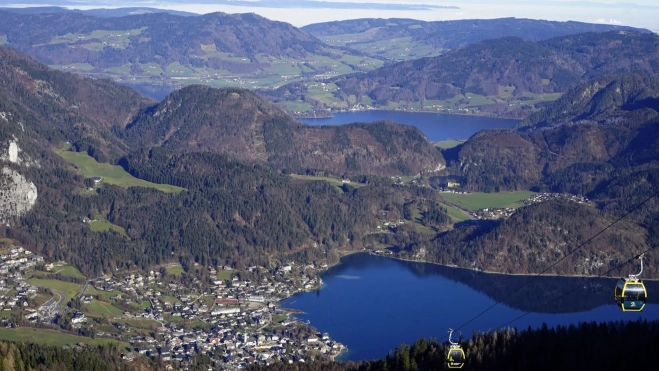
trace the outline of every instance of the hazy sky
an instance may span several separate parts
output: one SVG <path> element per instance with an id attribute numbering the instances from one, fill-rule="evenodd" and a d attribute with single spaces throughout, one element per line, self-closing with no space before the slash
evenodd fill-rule
<path id="1" fill-rule="evenodd" d="M 0 6 L 14 5 L 18 3 L 34 5 L 57 5 L 72 8 L 86 9 L 103 7 L 108 8 L 131 6 L 144 6 L 173 9 L 201 13 L 220 11 L 231 13 L 253 12 L 271 19 L 288 22 L 296 26 L 302 26 L 310 23 L 357 18 L 411 18 L 430 21 L 434 20 L 479 19 L 509 17 L 528 18 L 565 21 L 571 20 L 595 23 L 619 24 L 646 28 L 659 32 L 659 0 L 606 0 L 584 1 L 548 0 L 459 0 L 455 1 L 435 0 L 324 0 L 326 2 L 398 4 L 425 4 L 437 6 L 456 6 L 460 9 L 398 10 L 370 9 L 336 9 L 337 3 L 330 9 L 308 9 L 304 9 L 304 2 L 313 0 L 239 0 L 196 0 L 129 0 L 32 0 L 14 1 L 0 0 Z M 254 6 L 244 6 L 245 1 L 252 1 Z M 277 3 L 280 7 L 268 7 L 269 4 Z M 295 4 L 303 4 L 293 8 L 280 6 L 295 6 Z M 241 6 L 228 5 L 232 2 L 237 5 L 242 2 Z"/>

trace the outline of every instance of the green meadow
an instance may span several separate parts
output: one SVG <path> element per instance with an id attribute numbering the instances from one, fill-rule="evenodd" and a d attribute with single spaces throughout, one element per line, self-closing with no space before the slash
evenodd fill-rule
<path id="1" fill-rule="evenodd" d="M 168 193 L 179 193 L 185 189 L 183 188 L 165 184 L 159 184 L 153 183 L 140 179 L 134 177 L 125 171 L 121 166 L 104 163 L 98 163 L 94 158 L 83 152 L 75 152 L 69 151 L 65 148 L 53 151 L 67 161 L 74 164 L 84 176 L 89 177 L 99 176 L 103 178 L 102 182 L 127 188 L 130 187 L 142 187 L 153 188 Z"/>
<path id="2" fill-rule="evenodd" d="M 508 192 L 488 193 L 476 192 L 467 194 L 447 193 L 442 193 L 441 196 L 446 200 L 451 203 L 471 211 L 476 211 L 485 208 L 506 208 L 504 207 L 516 208 L 524 205 L 520 201 L 528 198 L 535 194 L 535 192 L 525 191 L 520 191 L 516 192 Z"/>

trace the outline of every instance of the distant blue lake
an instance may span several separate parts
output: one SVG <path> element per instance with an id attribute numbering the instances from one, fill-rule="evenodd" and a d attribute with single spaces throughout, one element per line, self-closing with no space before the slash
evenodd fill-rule
<path id="1" fill-rule="evenodd" d="M 358 122 L 371 122 L 381 120 L 390 120 L 402 124 L 415 126 L 422 131 L 430 142 L 452 139 L 467 139 L 480 130 L 512 128 L 518 121 L 517 120 L 493 118 L 479 116 L 457 115 L 445 114 L 379 110 L 372 110 L 368 111 L 356 111 L 337 113 L 331 118 L 307 119 L 298 119 L 298 121 L 311 125 L 340 125 Z M 133 84 L 126 82 L 122 82 L 123 85 L 133 88 L 145 96 L 161 101 L 175 89 L 169 86 L 141 84 Z"/>
<path id="2" fill-rule="evenodd" d="M 494 275 L 424 263 L 406 262 L 361 253 L 344 257 L 341 264 L 331 268 L 323 276 L 324 285 L 317 291 L 298 294 L 281 302 L 283 307 L 299 309 L 307 314 L 295 315 L 299 320 L 310 320 L 310 324 L 348 347 L 348 351 L 340 360 L 359 360 L 381 358 L 402 343 L 411 343 L 422 337 L 446 341 L 448 327 L 457 328 L 498 301 L 513 293 L 534 276 Z M 460 330 L 465 338 L 471 338 L 473 331 L 485 331 L 499 327 L 527 312 L 532 312 L 507 326 L 520 329 L 541 327 L 544 322 L 549 326 L 576 324 L 580 322 L 647 319 L 659 319 L 659 281 L 645 281 L 650 301 L 641 313 L 623 312 L 613 304 L 613 288 L 617 280 L 611 279 L 573 278 L 541 276 Z M 573 293 L 558 299 L 562 294 L 577 289 Z"/>
<path id="3" fill-rule="evenodd" d="M 161 101 L 165 99 L 165 97 L 175 90 L 173 87 L 169 86 L 159 85 L 139 84 L 135 84 L 124 82 L 120 82 L 120 84 L 124 85 L 136 90 L 141 94 L 147 97 L 149 97 L 158 101 Z"/>
<path id="4" fill-rule="evenodd" d="M 480 130 L 512 128 L 518 121 L 516 120 L 493 118 L 479 116 L 457 115 L 446 114 L 396 111 L 385 111 L 371 110 L 369 111 L 356 111 L 337 113 L 331 118 L 303 119 L 297 120 L 310 125 L 340 125 L 357 122 L 371 122 L 381 120 L 390 120 L 402 124 L 415 126 L 424 133 L 430 142 L 441 141 L 451 139 L 467 139 Z"/>

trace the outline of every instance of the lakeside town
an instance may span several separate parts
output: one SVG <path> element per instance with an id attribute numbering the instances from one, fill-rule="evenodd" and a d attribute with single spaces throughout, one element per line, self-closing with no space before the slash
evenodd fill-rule
<path id="1" fill-rule="evenodd" d="M 203 267 L 195 263 L 194 269 L 203 271 L 210 280 L 204 283 L 195 275 L 186 278 L 181 264 L 170 264 L 142 272 L 131 272 L 88 279 L 66 262 L 51 262 L 7 241 L 3 241 L 0 251 L 0 284 L 3 313 L 2 324 L 10 331 L 20 332 L 28 328 L 39 329 L 66 334 L 77 342 L 77 347 L 84 347 L 86 339 L 112 339 L 122 345 L 124 361 L 130 362 L 140 357 L 148 358 L 170 369 L 186 368 L 202 356 L 215 367 L 228 370 L 240 369 L 253 364 L 268 365 L 277 362 L 292 363 L 334 359 L 346 350 L 345 346 L 294 317 L 295 311 L 281 307 L 280 301 L 299 292 L 317 290 L 322 284 L 319 273 L 328 268 L 327 264 L 301 264 L 289 263 L 270 267 L 252 266 L 240 271 L 227 266 Z M 538 193 L 520 202 L 526 205 L 561 198 L 580 203 L 590 203 L 586 197 L 555 193 Z M 515 208 L 486 208 L 472 214 L 473 219 L 495 219 L 511 216 Z M 383 220 L 384 228 L 394 228 L 405 223 L 402 219 L 390 222 Z M 395 257 L 391 250 L 367 250 L 373 254 Z"/>
<path id="2" fill-rule="evenodd" d="M 218 278 L 209 285 L 202 285 L 196 277 L 186 284 L 177 279 L 181 266 L 173 265 L 144 273 L 131 273 L 119 276 L 105 276 L 87 280 L 73 267 L 63 262 L 44 263 L 44 258 L 19 247 L 6 244 L 0 251 L 0 284 L 4 327 L 10 331 L 5 337 L 36 329 L 48 336 L 55 330 L 76 340 L 78 348 L 85 346 L 85 340 L 111 338 L 124 346 L 123 359 L 129 363 L 138 357 L 147 357 L 169 369 L 185 369 L 199 356 L 208 357 L 213 367 L 225 370 L 241 369 L 253 364 L 269 365 L 275 362 L 291 363 L 333 359 L 346 350 L 345 346 L 294 317 L 295 310 L 282 308 L 279 301 L 299 292 L 318 289 L 323 282 L 317 274 L 328 265 L 290 263 L 270 268 L 251 266 L 241 273 L 225 266 L 218 270 L 208 266 L 208 274 Z M 261 279 L 246 278 L 244 274 Z"/>

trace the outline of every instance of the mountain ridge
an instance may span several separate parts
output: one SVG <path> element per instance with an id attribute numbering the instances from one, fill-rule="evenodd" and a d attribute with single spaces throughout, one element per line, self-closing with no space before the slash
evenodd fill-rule
<path id="1" fill-rule="evenodd" d="M 444 167 L 444 161 L 440 154 L 417 128 L 388 122 L 317 127 L 298 123 L 282 109 L 250 91 L 236 88 L 217 89 L 199 85 L 193 85 L 174 92 L 163 101 L 138 117 L 127 128 L 123 138 L 137 146 L 160 146 L 182 152 L 207 151 L 226 154 L 243 161 L 256 161 L 292 171 L 322 170 L 339 175 L 395 175 L 399 174 L 414 175 L 424 172 L 436 171 Z"/>
<path id="2" fill-rule="evenodd" d="M 395 60 L 417 59 L 423 57 L 436 56 L 448 50 L 459 48 L 471 43 L 508 36 L 518 36 L 530 41 L 539 41 L 556 37 L 587 32 L 603 32 L 615 30 L 624 30 L 650 33 L 649 30 L 623 26 L 585 23 L 572 21 L 561 22 L 509 17 L 496 19 L 473 19 L 442 21 L 424 21 L 400 18 L 368 18 L 318 23 L 305 26 L 300 29 L 334 46 L 346 46 L 376 56 L 387 56 Z M 393 40 L 397 40 L 397 45 L 381 45 L 383 41 Z"/>
<path id="3" fill-rule="evenodd" d="M 76 12 L 24 14 L 0 10 L 0 35 L 4 35 L 4 43 L 34 57 L 48 65 L 92 76 L 111 78 L 116 80 L 176 86 L 199 83 L 215 86 L 270 86 L 312 75 L 346 73 L 371 69 L 383 62 L 346 48 L 328 46 L 312 36 L 287 23 L 267 19 L 253 13 L 233 14 L 218 12 L 191 17 L 162 13 L 151 13 L 118 17 L 101 18 Z"/>
<path id="4" fill-rule="evenodd" d="M 348 108 L 369 106 L 377 108 L 424 110 L 440 112 L 452 112 L 523 118 L 534 111 L 548 105 L 561 94 L 580 83 L 608 74 L 636 71 L 642 71 L 652 74 L 659 74 L 659 35 L 620 31 L 616 32 L 578 34 L 534 42 L 515 37 L 486 40 L 457 49 L 438 56 L 406 61 L 376 69 L 369 72 L 336 77 L 326 82 L 334 85 L 332 102 L 325 101 L 313 103 L 317 110 L 339 108 L 338 102 L 350 102 Z M 298 83 L 284 86 L 275 91 L 263 92 L 278 101 L 296 101 L 313 99 L 308 86 L 302 86 Z M 544 99 L 547 94 L 553 99 Z"/>

